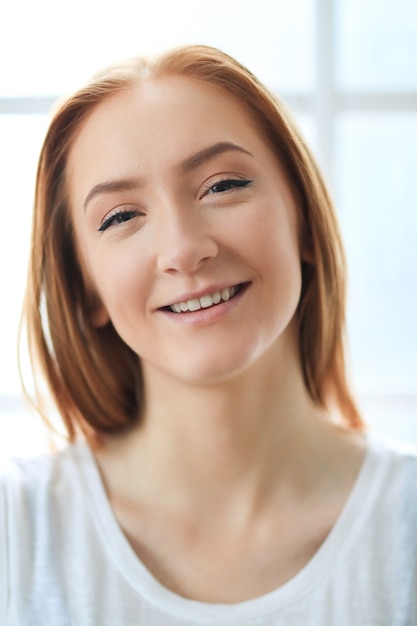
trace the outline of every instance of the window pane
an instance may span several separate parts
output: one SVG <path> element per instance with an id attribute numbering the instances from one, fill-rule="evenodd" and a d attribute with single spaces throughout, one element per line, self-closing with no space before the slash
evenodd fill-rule
<path id="1" fill-rule="evenodd" d="M 4 116 L 0 117 L 0 170 L 2 174 L 2 226 L 0 230 L 0 277 L 2 288 L 2 305 L 0 331 L 0 395 L 12 395 L 19 392 L 20 386 L 17 369 L 17 334 L 23 294 L 28 254 L 36 163 L 47 121 L 46 116 Z"/>
<path id="2" fill-rule="evenodd" d="M 310 88 L 313 79 L 312 16 L 314 0 L 259 0 L 255 3 L 251 0 L 212 0 L 209 4 L 186 0 L 160 0 L 144 3 L 121 0 L 116 4 L 96 1 L 73 0 L 71 8 L 63 12 L 62 4 L 51 0 L 39 0 L 35 2 L 18 0 L 8 3 L 0 27 L 0 58 L 10 62 L 3 62 L 0 96 L 53 95 L 68 92 L 101 67 L 127 56 L 142 54 L 152 54 L 176 45 L 197 42 L 217 46 L 230 53 L 246 64 L 267 83 L 275 88 L 300 90 Z"/>
<path id="3" fill-rule="evenodd" d="M 309 148 L 313 153 L 315 158 L 319 158 L 317 153 L 318 149 L 317 142 L 317 131 L 315 121 L 311 114 L 304 113 L 300 113 L 294 110 L 291 110 L 291 114 L 292 114 L 299 129 L 303 137 Z"/>
<path id="4" fill-rule="evenodd" d="M 417 248 L 416 244 L 417 222 L 416 200 L 417 196 L 417 115 L 373 114 L 351 114 L 343 115 L 337 128 L 338 150 L 337 166 L 339 204 L 342 210 L 341 218 L 348 254 L 350 285 L 349 316 L 354 372 L 359 388 L 365 391 L 417 393 Z"/>
<path id="5" fill-rule="evenodd" d="M 336 0 L 336 67 L 339 85 L 345 90 L 404 90 L 417 88 L 417 1 L 411 0 Z"/>

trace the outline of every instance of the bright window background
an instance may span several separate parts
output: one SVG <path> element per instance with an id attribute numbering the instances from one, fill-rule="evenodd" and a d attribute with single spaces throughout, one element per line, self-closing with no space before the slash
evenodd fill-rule
<path id="1" fill-rule="evenodd" d="M 36 162 L 51 107 L 57 96 L 71 91 L 102 66 L 134 54 L 153 54 L 182 43 L 202 43 L 217 46 L 237 57 L 284 99 L 294 114 L 319 159 L 336 200 L 348 254 L 350 272 L 348 314 L 354 384 L 367 419 L 380 430 L 396 438 L 417 443 L 417 227 L 417 2 L 411 0 L 330 0 L 212 0 L 209 4 L 192 0 L 154 0 L 143 4 L 136 1 L 75 0 L 67 5 L 46 0 L 17 0 L 0 8 L 0 171 L 2 192 L 0 242 L 0 275 L 3 288 L 0 331 L 0 454 L 36 452 L 45 444 L 38 427 L 22 404 L 16 361 L 17 330 L 26 271 Z"/>

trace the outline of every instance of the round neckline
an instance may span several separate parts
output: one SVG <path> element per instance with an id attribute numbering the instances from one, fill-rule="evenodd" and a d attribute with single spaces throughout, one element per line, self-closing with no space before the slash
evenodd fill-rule
<path id="1" fill-rule="evenodd" d="M 181 618 L 204 624 L 220 622 L 224 623 L 254 619 L 288 608 L 308 595 L 332 575 L 336 561 L 340 560 L 349 549 L 369 512 L 378 493 L 378 486 L 382 483 L 384 463 L 381 463 L 381 443 L 369 433 L 365 433 L 366 450 L 362 464 L 353 487 L 338 518 L 329 534 L 317 551 L 304 567 L 291 579 L 273 591 L 261 596 L 234 604 L 212 604 L 184 598 L 164 587 L 142 563 L 125 536 L 117 521 L 108 499 L 98 467 L 92 452 L 85 443 L 75 445 L 75 464 L 83 476 L 80 484 L 84 485 L 91 514 L 109 558 L 125 579 L 142 597 L 159 609 Z"/>

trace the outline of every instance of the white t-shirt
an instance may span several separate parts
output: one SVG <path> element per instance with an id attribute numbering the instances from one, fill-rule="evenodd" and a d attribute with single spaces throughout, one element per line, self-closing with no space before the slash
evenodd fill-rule
<path id="1" fill-rule="evenodd" d="M 391 448 L 374 436 L 368 436 L 368 451 L 354 488 L 335 526 L 312 560 L 291 580 L 273 592 L 253 600 L 231 605 L 208 604 L 185 599 L 164 588 L 140 562 L 117 523 L 108 501 L 91 452 L 83 443 L 71 446 L 55 456 L 10 462 L 0 477 L 0 625 L 5 626 L 195 626 L 199 625 L 292 626 L 417 626 L 417 451 Z"/>

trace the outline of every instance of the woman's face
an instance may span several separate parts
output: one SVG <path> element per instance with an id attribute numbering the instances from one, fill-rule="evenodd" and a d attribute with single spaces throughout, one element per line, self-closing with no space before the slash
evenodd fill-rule
<path id="1" fill-rule="evenodd" d="M 122 339 L 140 356 L 147 374 L 156 371 L 193 384 L 221 381 L 255 364 L 266 354 L 288 344 L 296 351 L 296 341 L 290 325 L 299 301 L 301 285 L 300 256 L 296 206 L 284 172 L 246 109 L 225 91 L 192 79 L 178 76 L 152 80 L 110 97 L 97 107 L 83 125 L 74 142 L 68 159 L 67 182 L 76 236 L 84 268 L 101 302 L 92 319 L 97 326 L 111 321 Z"/>

